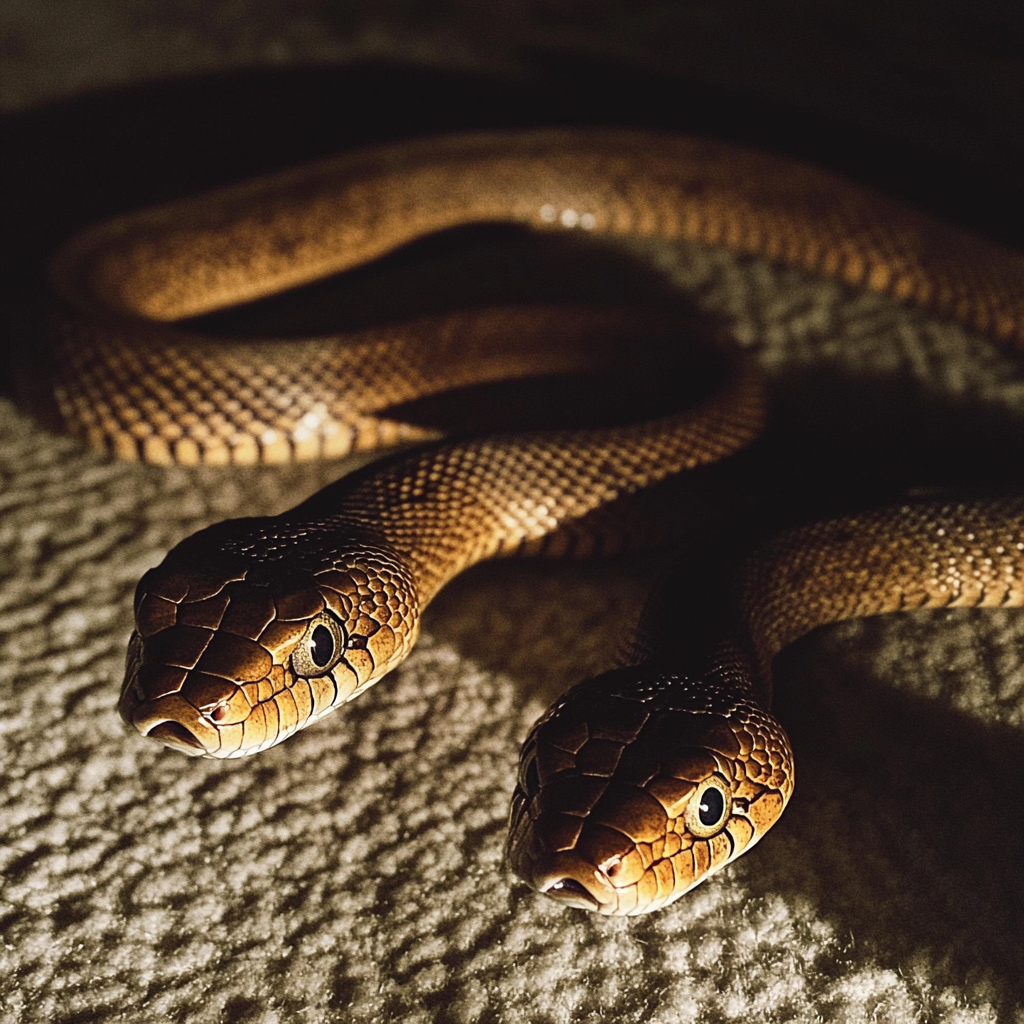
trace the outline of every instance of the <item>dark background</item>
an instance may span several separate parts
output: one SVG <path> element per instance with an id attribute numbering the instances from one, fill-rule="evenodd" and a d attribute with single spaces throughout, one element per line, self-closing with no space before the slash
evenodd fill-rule
<path id="1" fill-rule="evenodd" d="M 541 124 L 628 124 L 677 129 L 752 143 L 818 161 L 1010 244 L 1024 245 L 1020 184 L 1024 178 L 1024 7 L 1014 4 L 905 0 L 895 3 L 688 3 L 545 0 L 502 4 L 409 0 L 382 3 L 309 0 L 288 5 L 286 4 L 39 4 L 34 19 L 14 5 L 0 31 L 7 84 L 0 133 L 0 301 L 15 338 L 29 337 L 48 252 L 73 229 L 104 216 L 371 141 L 447 130 Z"/>

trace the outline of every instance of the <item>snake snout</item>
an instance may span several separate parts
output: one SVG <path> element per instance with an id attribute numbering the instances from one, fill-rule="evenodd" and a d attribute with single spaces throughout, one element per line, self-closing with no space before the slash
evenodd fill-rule
<path id="1" fill-rule="evenodd" d="M 606 872 L 594 865 L 588 857 L 573 849 L 543 852 L 530 826 L 520 820 L 518 829 L 514 824 L 508 851 L 508 862 L 513 872 L 535 891 L 554 899 L 564 906 L 607 915 L 624 913 L 622 901 Z"/>
<path id="2" fill-rule="evenodd" d="M 570 877 L 564 877 L 554 881 L 541 891 L 545 894 L 568 906 L 593 911 L 599 911 L 601 907 L 600 903 L 582 883 Z"/>
<path id="3" fill-rule="evenodd" d="M 206 748 L 197 737 L 186 728 L 177 722 L 165 721 L 151 728 L 146 735 L 159 741 L 165 746 L 191 756 L 201 756 L 206 754 Z"/>

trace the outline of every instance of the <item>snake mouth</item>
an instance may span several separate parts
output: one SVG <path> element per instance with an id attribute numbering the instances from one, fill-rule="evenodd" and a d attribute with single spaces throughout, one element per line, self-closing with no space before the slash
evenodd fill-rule
<path id="1" fill-rule="evenodd" d="M 601 904 L 582 883 L 573 878 L 566 877 L 555 880 L 540 890 L 544 894 L 557 900 L 567 906 L 596 912 L 601 910 Z"/>
<path id="2" fill-rule="evenodd" d="M 220 738 L 216 729 L 202 717 L 196 709 L 175 692 L 153 700 L 139 703 L 133 701 L 130 686 L 122 697 L 120 712 L 125 721 L 143 737 L 155 740 L 168 748 L 190 756 L 220 756 Z"/>
<path id="3" fill-rule="evenodd" d="M 575 851 L 561 851 L 536 858 L 528 857 L 520 859 L 518 864 L 513 852 L 512 865 L 513 871 L 537 892 L 555 900 L 563 906 L 606 915 L 615 915 L 623 912 L 617 892 L 602 871 L 596 869 Z"/>
<path id="4" fill-rule="evenodd" d="M 179 723 L 170 721 L 165 721 L 158 724 L 148 731 L 145 736 L 155 739 L 172 749 L 177 750 L 191 756 L 200 756 L 206 754 L 206 748 L 195 735 Z"/>

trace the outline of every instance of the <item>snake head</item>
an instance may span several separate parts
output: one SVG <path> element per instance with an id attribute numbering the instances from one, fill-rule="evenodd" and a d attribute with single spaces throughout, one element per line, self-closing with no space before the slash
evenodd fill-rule
<path id="1" fill-rule="evenodd" d="M 267 553 L 275 550 L 264 533 L 262 543 L 212 547 L 202 533 L 184 542 L 139 581 L 135 603 L 136 628 L 130 640 L 119 710 L 125 721 L 142 734 L 189 755 L 225 758 L 242 756 L 268 748 L 362 692 L 401 661 L 414 642 L 419 623 L 415 589 L 400 562 L 383 552 L 359 547 L 344 554 L 329 553 L 318 565 L 292 557 L 288 568 Z"/>
<path id="2" fill-rule="evenodd" d="M 786 735 L 773 717 L 750 699 L 749 691 L 718 665 L 701 678 L 664 674 L 642 666 L 616 670 L 575 686 L 535 725 L 522 750 L 518 783 L 513 796 L 507 853 L 510 869 L 533 888 L 570 906 L 610 915 L 633 915 L 652 911 L 670 903 L 756 843 L 778 819 L 793 789 L 792 757 Z"/>

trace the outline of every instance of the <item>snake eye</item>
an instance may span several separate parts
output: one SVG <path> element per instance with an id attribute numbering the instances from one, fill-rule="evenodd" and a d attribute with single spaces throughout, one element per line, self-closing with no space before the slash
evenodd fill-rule
<path id="1" fill-rule="evenodd" d="M 329 662 L 334 653 L 335 643 L 334 637 L 330 630 L 322 624 L 317 624 L 309 638 L 309 651 L 312 661 L 318 666 L 323 667 Z"/>
<path id="2" fill-rule="evenodd" d="M 700 784 L 688 803 L 684 815 L 684 822 L 688 831 L 696 838 L 709 838 L 720 832 L 729 817 L 732 807 L 732 794 L 725 781 L 716 776 L 712 776 Z"/>
<path id="3" fill-rule="evenodd" d="M 338 662 L 344 653 L 346 641 L 344 628 L 334 615 L 325 611 L 313 617 L 291 656 L 292 668 L 297 676 L 310 678 L 327 674 Z"/>

